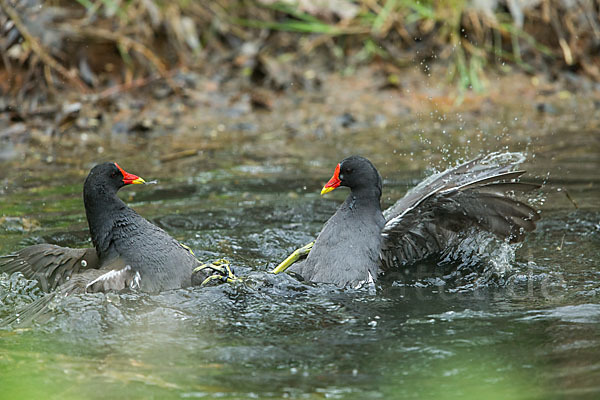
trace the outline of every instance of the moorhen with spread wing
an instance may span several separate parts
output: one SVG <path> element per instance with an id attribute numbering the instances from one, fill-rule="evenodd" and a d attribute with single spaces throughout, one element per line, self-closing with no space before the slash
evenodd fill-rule
<path id="1" fill-rule="evenodd" d="M 233 277 L 227 265 L 215 265 L 201 266 L 189 248 L 181 244 L 162 229 L 152 224 L 126 205 L 117 195 L 118 190 L 126 185 L 146 183 L 143 179 L 125 171 L 116 163 L 105 163 L 94 166 L 85 181 L 83 191 L 84 204 L 91 237 L 94 248 L 78 249 L 46 244 L 32 245 L 4 258 L 8 260 L 0 265 L 0 272 L 12 273 L 19 271 L 28 279 L 35 279 L 44 291 L 57 290 L 65 295 L 75 292 L 105 292 L 111 290 L 133 289 L 153 293 L 165 290 L 185 287 L 204 282 L 209 278 L 208 274 L 215 271 L 225 275 L 225 280 Z"/>
<path id="2" fill-rule="evenodd" d="M 388 270 L 413 263 L 457 245 L 461 238 L 472 228 L 491 232 L 512 242 L 522 241 L 526 233 L 535 230 L 535 222 L 541 218 L 534 208 L 512 197 L 510 193 L 531 191 L 541 185 L 517 182 L 524 171 L 514 169 L 521 160 L 516 159 L 517 155 L 511 153 L 499 154 L 495 153 L 484 157 L 480 157 L 426 179 L 384 212 L 381 211 L 382 179 L 376 168 L 368 159 L 358 156 L 348 157 L 338 164 L 332 177 L 322 190 L 321 195 L 327 193 L 340 186 L 349 187 L 351 191 L 345 201 L 326 223 L 314 242 L 298 250 L 272 271 L 279 274 L 288 268 L 308 281 L 355 287 L 376 281 L 379 275 Z M 293 265 L 299 256 L 307 253 L 307 258 Z"/>

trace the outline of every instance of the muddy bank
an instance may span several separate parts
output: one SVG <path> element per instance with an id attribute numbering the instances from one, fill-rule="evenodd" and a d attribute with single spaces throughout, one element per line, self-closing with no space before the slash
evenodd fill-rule
<path id="1" fill-rule="evenodd" d="M 5 183 L 25 184 L 28 169 L 65 169 L 75 171 L 82 176 L 90 165 L 103 160 L 126 159 L 153 174 L 165 169 L 193 172 L 235 165 L 241 161 L 273 164 L 292 164 L 310 152 L 318 160 L 336 153 L 352 153 L 366 143 L 373 147 L 373 153 L 391 151 L 389 145 L 400 154 L 422 153 L 429 146 L 419 135 L 424 131 L 438 131 L 441 139 L 456 151 L 466 153 L 468 144 L 475 143 L 489 131 L 495 131 L 498 121 L 512 121 L 494 146 L 501 147 L 504 141 L 529 146 L 545 125 L 567 130 L 577 120 L 576 126 L 594 132 L 599 129 L 600 97 L 597 84 L 580 77 L 568 77 L 552 82 L 542 76 L 531 76 L 519 73 L 490 76 L 486 94 L 459 93 L 457 88 L 445 83 L 443 70 L 434 69 L 429 77 L 414 69 L 406 70 L 394 85 L 390 85 L 384 73 L 376 65 L 359 69 L 351 76 L 319 72 L 319 86 L 311 89 L 288 88 L 279 91 L 254 88 L 241 80 L 225 80 L 182 71 L 174 78 L 178 85 L 177 92 L 173 92 L 160 81 L 132 90 L 124 90 L 99 98 L 70 92 L 54 104 L 45 105 L 32 112 L 8 106 L 0 114 L 1 163 L 5 165 L 0 174 Z M 365 137 L 353 133 L 365 131 L 376 132 Z M 431 154 L 440 150 L 431 148 Z"/>

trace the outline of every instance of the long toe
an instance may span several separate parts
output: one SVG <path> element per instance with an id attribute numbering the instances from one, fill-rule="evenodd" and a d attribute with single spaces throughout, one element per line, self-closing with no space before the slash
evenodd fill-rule
<path id="1" fill-rule="evenodd" d="M 195 286 L 205 286 L 211 284 L 226 283 L 230 283 L 239 279 L 234 274 L 229 261 L 225 259 L 220 259 L 213 262 L 204 264 L 197 267 L 193 270 L 192 279 L 192 284 Z"/>

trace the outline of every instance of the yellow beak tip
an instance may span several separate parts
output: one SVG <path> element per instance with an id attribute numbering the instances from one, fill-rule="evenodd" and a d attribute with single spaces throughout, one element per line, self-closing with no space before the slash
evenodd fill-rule
<path id="1" fill-rule="evenodd" d="M 322 189 L 320 194 L 323 195 L 332 191 L 336 188 L 334 187 L 323 187 L 323 189 Z"/>
<path id="2" fill-rule="evenodd" d="M 146 183 L 144 179 L 143 178 L 139 178 L 134 180 L 133 179 L 132 184 L 144 184 Z"/>

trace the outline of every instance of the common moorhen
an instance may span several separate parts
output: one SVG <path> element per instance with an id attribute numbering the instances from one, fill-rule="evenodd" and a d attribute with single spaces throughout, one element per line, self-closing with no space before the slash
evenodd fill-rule
<path id="1" fill-rule="evenodd" d="M 117 191 L 126 185 L 146 183 L 143 179 L 125 171 L 116 163 L 105 163 L 94 166 L 85 181 L 83 191 L 84 204 L 92 241 L 95 248 L 77 249 L 45 244 L 32 245 L 6 257 L 7 261 L 0 265 L 0 272 L 12 273 L 19 271 L 27 278 L 37 280 L 44 291 L 50 291 L 58 288 L 63 295 L 75 292 L 102 292 L 113 290 L 131 289 L 154 293 L 165 290 L 190 286 L 205 281 L 210 273 L 216 271 L 225 275 L 225 279 L 232 277 L 227 266 L 212 265 L 202 268 L 190 249 L 180 243 L 160 228 L 147 221 L 117 197 Z"/>
<path id="2" fill-rule="evenodd" d="M 472 228 L 491 232 L 512 242 L 522 241 L 526 233 L 535 229 L 535 222 L 541 218 L 534 208 L 512 197 L 510 193 L 530 191 L 541 186 L 516 181 L 526 171 L 514 170 L 519 161 L 516 154 L 509 153 L 501 154 L 494 153 L 484 157 L 480 157 L 430 177 L 414 188 L 392 206 L 382 213 L 380 205 L 382 190 L 382 179 L 376 168 L 368 159 L 358 156 L 349 157 L 340 162 L 335 169 L 333 176 L 322 189 L 321 194 L 327 193 L 340 186 L 349 187 L 351 191 L 345 201 L 323 227 L 315 242 L 300 249 L 273 270 L 274 274 L 283 272 L 303 253 L 309 252 L 306 259 L 293 265 L 290 270 L 309 281 L 356 287 L 376 280 L 380 274 L 392 268 L 406 265 L 436 254 L 454 245 Z"/>

